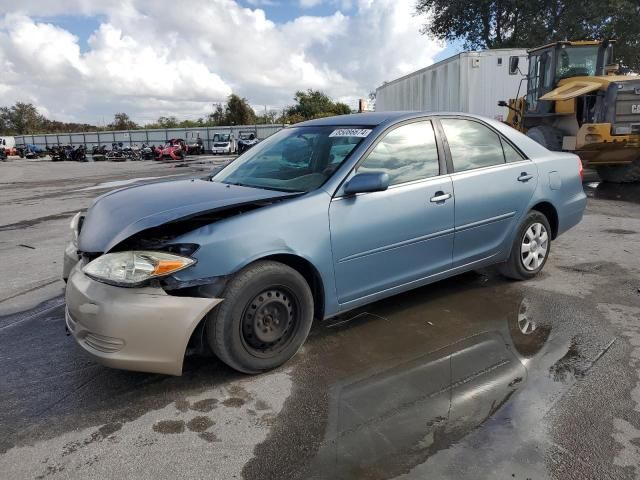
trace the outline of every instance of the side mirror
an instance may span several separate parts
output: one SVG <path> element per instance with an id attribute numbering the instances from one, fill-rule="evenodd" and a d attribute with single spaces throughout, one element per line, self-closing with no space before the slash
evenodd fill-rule
<path id="1" fill-rule="evenodd" d="M 510 74 L 514 74 L 518 72 L 519 62 L 519 57 L 517 56 L 511 56 L 510 59 L 509 68 L 509 72 Z"/>
<path id="2" fill-rule="evenodd" d="M 381 172 L 370 172 L 364 173 L 357 174 L 346 183 L 344 187 L 344 195 L 354 195 L 358 193 L 385 191 L 389 186 L 389 177 L 387 173 Z"/>

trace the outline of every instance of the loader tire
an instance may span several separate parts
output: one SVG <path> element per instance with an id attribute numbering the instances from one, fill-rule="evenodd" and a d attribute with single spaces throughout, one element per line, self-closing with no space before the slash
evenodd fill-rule
<path id="1" fill-rule="evenodd" d="M 533 127 L 527 131 L 527 136 L 549 150 L 554 151 L 562 151 L 563 132 L 551 126 L 543 125 L 541 126 Z"/>
<path id="2" fill-rule="evenodd" d="M 640 157 L 634 160 L 631 164 L 623 165 L 598 167 L 597 172 L 601 179 L 606 182 L 617 183 L 625 183 L 640 182 Z"/>

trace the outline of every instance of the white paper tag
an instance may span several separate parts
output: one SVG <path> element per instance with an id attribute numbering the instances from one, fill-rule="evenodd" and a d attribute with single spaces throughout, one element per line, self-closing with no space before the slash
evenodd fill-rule
<path id="1" fill-rule="evenodd" d="M 350 129 L 337 129 L 332 132 L 328 137 L 356 137 L 365 138 L 371 133 L 372 129 L 358 129 L 352 128 Z"/>

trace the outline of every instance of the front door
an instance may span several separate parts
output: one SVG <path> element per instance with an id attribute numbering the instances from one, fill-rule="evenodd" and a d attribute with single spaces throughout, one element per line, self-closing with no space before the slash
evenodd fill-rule
<path id="1" fill-rule="evenodd" d="M 430 120 L 421 120 L 399 126 L 385 135 L 357 167 L 355 173 L 384 171 L 390 176 L 390 187 L 385 191 L 360 194 L 353 196 L 338 196 L 331 202 L 329 214 L 338 301 L 343 306 L 350 306 L 378 293 L 413 282 L 450 268 L 453 244 L 454 204 L 451 178 L 447 175 L 440 175 L 440 165 L 434 130 Z"/>
<path id="2" fill-rule="evenodd" d="M 448 146 L 453 168 L 452 180 L 455 197 L 455 232 L 453 266 L 457 267 L 490 258 L 500 253 L 508 236 L 518 224 L 528 206 L 536 187 L 538 174 L 535 164 L 525 158 L 505 139 L 486 125 L 476 120 L 457 118 L 442 118 L 441 122 Z"/>

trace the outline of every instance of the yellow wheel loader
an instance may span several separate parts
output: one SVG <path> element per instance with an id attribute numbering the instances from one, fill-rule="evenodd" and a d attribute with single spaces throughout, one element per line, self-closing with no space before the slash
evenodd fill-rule
<path id="1" fill-rule="evenodd" d="M 579 155 L 585 168 L 596 168 L 602 180 L 614 182 L 640 182 L 640 76 L 616 75 L 618 65 L 612 65 L 614 41 L 563 41 L 528 50 L 529 60 L 526 95 L 498 104 L 509 109 L 507 123 L 549 149 L 556 151 L 569 151 Z M 518 71 L 518 57 L 512 57 L 511 71 Z"/>

